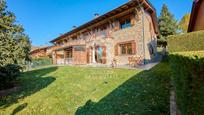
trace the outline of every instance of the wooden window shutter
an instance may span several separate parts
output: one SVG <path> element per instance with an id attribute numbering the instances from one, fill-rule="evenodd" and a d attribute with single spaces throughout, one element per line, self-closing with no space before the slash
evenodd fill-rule
<path id="1" fill-rule="evenodd" d="M 99 46 L 96 46 L 95 49 L 96 61 L 98 60 L 98 52 Z"/>
<path id="2" fill-rule="evenodd" d="M 103 46 L 102 49 L 103 49 L 102 56 L 102 63 L 105 64 L 106 64 L 106 46 Z"/>
<path id="3" fill-rule="evenodd" d="M 134 26 L 136 23 L 134 15 L 132 16 L 131 16 L 130 20 L 131 18 L 131 26 Z"/>
<path id="4" fill-rule="evenodd" d="M 116 31 L 120 29 L 120 23 L 117 19 L 115 22 L 115 28 L 114 26 L 115 30 Z"/>
<path id="5" fill-rule="evenodd" d="M 118 56 L 118 44 L 116 44 L 115 47 L 115 55 Z"/>
<path id="6" fill-rule="evenodd" d="M 135 54 L 136 52 L 136 42 L 134 40 L 132 43 L 132 54 Z"/>
<path id="7" fill-rule="evenodd" d="M 88 59 L 90 59 L 90 48 L 87 48 L 86 52 L 87 50 L 86 54 L 87 52 L 87 63 L 88 63 L 92 62 Z"/>

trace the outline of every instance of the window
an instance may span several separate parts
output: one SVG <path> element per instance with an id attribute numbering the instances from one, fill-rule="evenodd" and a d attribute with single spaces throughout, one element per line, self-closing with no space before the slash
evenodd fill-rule
<path id="1" fill-rule="evenodd" d="M 83 38 L 84 40 L 89 38 L 89 36 L 88 32 L 84 32 L 86 33 L 83 33 Z"/>
<path id="2" fill-rule="evenodd" d="M 77 36 L 76 38 L 72 38 L 73 41 L 77 40 Z"/>
<path id="3" fill-rule="evenodd" d="M 56 43 L 60 46 L 64 45 L 63 40 L 62 42 L 61 42 Z"/>
<path id="4" fill-rule="evenodd" d="M 85 51 L 85 46 L 74 46 L 74 50 L 77 51 Z"/>
<path id="5" fill-rule="evenodd" d="M 106 38 L 107 37 L 107 33 L 106 30 L 102 30 L 104 31 L 101 31 L 101 34 L 102 38 Z"/>
<path id="6" fill-rule="evenodd" d="M 72 37 L 72 41 L 73 41 L 77 40 L 77 36 L 76 35 Z"/>
<path id="7" fill-rule="evenodd" d="M 98 47 L 97 50 L 97 61 L 98 63 L 102 63 L 103 53 L 103 48 L 102 47 Z"/>
<path id="8" fill-rule="evenodd" d="M 99 25 L 101 26 L 96 29 L 97 30 L 96 35 L 96 36 L 100 36 L 102 38 L 106 38 L 107 36 L 107 25 L 109 24 L 102 24 L 104 25 Z"/>
<path id="9" fill-rule="evenodd" d="M 127 45 L 123 44 L 121 46 L 121 54 L 126 54 L 126 46 Z"/>
<path id="10" fill-rule="evenodd" d="M 131 43 L 127 43 L 125 44 L 121 44 L 120 46 L 121 50 L 121 54 L 133 54 L 132 48 L 132 44 Z"/>
<path id="11" fill-rule="evenodd" d="M 70 58 L 72 58 L 72 51 L 68 51 L 67 53 L 67 57 Z"/>
<path id="12" fill-rule="evenodd" d="M 123 29 L 131 27 L 131 20 L 129 18 L 121 21 L 120 22 L 120 28 Z"/>
<path id="13" fill-rule="evenodd" d="M 128 44 L 127 45 L 127 54 L 132 54 L 133 53 L 132 50 L 132 44 L 130 43 Z"/>

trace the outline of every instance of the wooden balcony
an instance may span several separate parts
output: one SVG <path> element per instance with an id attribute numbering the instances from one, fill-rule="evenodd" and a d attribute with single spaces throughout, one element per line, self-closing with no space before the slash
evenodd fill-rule
<path id="1" fill-rule="evenodd" d="M 46 52 L 47 57 L 48 56 L 51 56 L 53 51 L 55 51 L 55 50 L 60 48 L 62 46 L 52 46 L 48 48 Z"/>
<path id="2" fill-rule="evenodd" d="M 82 39 L 78 40 L 75 40 L 69 41 L 63 44 L 64 45 L 59 45 L 52 49 L 55 50 L 60 50 L 64 49 L 68 47 L 81 45 L 85 45 L 86 41 Z"/>
<path id="3" fill-rule="evenodd" d="M 85 40 L 81 39 L 76 40 L 69 41 L 66 43 L 63 44 L 65 45 L 61 45 L 65 47 L 70 46 L 83 45 L 85 45 Z"/>
<path id="4" fill-rule="evenodd" d="M 65 58 L 65 64 L 68 65 L 72 65 L 73 63 L 73 58 Z"/>

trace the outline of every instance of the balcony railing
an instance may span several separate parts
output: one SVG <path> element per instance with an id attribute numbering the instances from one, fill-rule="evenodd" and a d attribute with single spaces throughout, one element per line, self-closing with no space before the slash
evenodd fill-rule
<path id="1" fill-rule="evenodd" d="M 56 61 L 58 65 L 60 65 L 64 64 L 64 59 L 57 59 Z"/>
<path id="2" fill-rule="evenodd" d="M 107 30 L 102 30 L 104 31 L 100 31 L 100 33 L 95 37 L 100 38 L 106 38 L 108 35 Z"/>
<path id="3" fill-rule="evenodd" d="M 58 44 L 58 49 L 69 46 L 81 45 L 85 45 L 86 42 L 91 40 L 98 39 L 103 39 L 108 37 L 108 30 L 102 30 L 104 31 L 97 32 L 90 35 L 82 36 L 84 35 L 80 36 L 80 39 L 76 39 L 72 40 L 73 39 L 67 40 L 68 41 L 63 43 L 59 45 Z"/>
<path id="4" fill-rule="evenodd" d="M 67 43 L 63 43 L 65 44 L 61 46 L 68 46 L 81 45 L 85 45 L 85 40 L 81 39 L 76 40 L 68 41 Z"/>
<path id="5" fill-rule="evenodd" d="M 60 65 L 69 65 L 73 64 L 73 58 L 66 58 L 64 59 L 57 59 L 57 64 Z"/>
<path id="6" fill-rule="evenodd" d="M 70 65 L 68 64 L 73 64 L 73 58 L 65 58 L 65 64 Z"/>

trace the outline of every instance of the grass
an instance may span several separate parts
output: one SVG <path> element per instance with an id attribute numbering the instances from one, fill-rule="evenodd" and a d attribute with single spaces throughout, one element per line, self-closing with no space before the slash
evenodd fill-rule
<path id="1" fill-rule="evenodd" d="M 19 80 L 21 86 L 20 90 L 7 96 L 0 100 L 0 115 L 15 114 L 19 114 L 46 115 L 54 114 L 65 115 L 73 114 L 80 115 L 91 115 L 106 114 L 110 115 L 119 114 L 124 114 L 155 115 L 162 115 L 169 114 L 169 80 L 170 82 L 169 73 L 169 69 L 167 63 L 161 63 L 149 71 L 119 69 L 97 68 L 68 67 L 53 67 L 35 70 L 29 72 L 23 73 Z"/>

